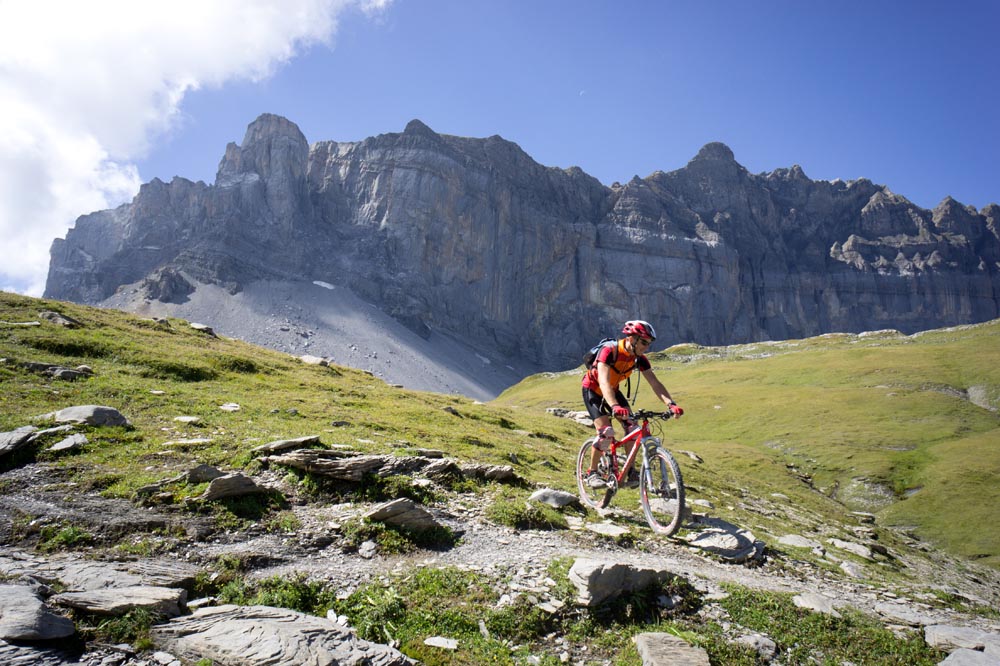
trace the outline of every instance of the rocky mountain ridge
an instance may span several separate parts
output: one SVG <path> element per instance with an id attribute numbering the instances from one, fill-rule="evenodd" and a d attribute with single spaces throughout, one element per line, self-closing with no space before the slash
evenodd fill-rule
<path id="1" fill-rule="evenodd" d="M 319 141 L 310 146 L 294 122 L 266 113 L 251 124 L 241 145 L 228 145 L 213 186 L 181 179 L 147 182 L 130 204 L 80 217 L 65 239 L 54 240 L 46 296 L 88 303 L 103 302 L 124 285 L 140 284 L 148 300 L 185 300 L 186 286 L 177 283 L 177 272 L 236 293 L 254 281 L 265 279 L 320 281 L 348 288 L 426 338 L 434 330 L 456 335 L 498 355 L 520 357 L 540 368 L 570 367 L 579 362 L 579 351 L 635 316 L 656 322 L 662 343 L 722 344 L 894 327 L 906 332 L 1000 317 L 1000 207 L 993 203 L 979 212 L 948 198 L 930 211 L 871 181 L 813 181 L 797 166 L 756 175 L 748 172 L 723 143 L 708 144 L 683 168 L 605 186 L 578 168 L 562 169 L 540 165 L 515 144 L 496 136 L 480 139 L 441 135 L 414 119 L 402 133 L 383 134 L 353 143 Z"/>

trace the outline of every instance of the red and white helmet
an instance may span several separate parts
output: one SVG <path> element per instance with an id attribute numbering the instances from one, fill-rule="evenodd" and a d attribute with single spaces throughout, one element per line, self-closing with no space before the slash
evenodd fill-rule
<path id="1" fill-rule="evenodd" d="M 621 333 L 626 336 L 634 335 L 651 340 L 656 340 L 656 332 L 652 325 L 645 321 L 641 320 L 630 320 L 625 323 Z"/>

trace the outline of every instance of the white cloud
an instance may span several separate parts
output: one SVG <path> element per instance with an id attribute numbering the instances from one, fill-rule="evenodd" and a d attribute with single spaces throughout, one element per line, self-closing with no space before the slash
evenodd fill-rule
<path id="1" fill-rule="evenodd" d="M 45 1 L 0 0 L 0 235 L 0 284 L 12 284 L 20 291 L 38 296 L 44 287 L 51 241 L 65 232 L 80 214 L 116 205 L 131 198 L 139 187 L 138 171 L 130 161 L 143 156 L 153 142 L 176 122 L 185 93 L 238 80 L 262 80 L 309 45 L 330 42 L 336 30 L 338 16 L 350 7 L 372 14 L 384 10 L 391 0 L 181 0 L 168 3 L 137 2 L 133 0 Z"/>

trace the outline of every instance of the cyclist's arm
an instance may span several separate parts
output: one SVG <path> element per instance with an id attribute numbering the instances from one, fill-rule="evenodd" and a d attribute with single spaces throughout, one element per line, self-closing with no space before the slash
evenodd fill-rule
<path id="1" fill-rule="evenodd" d="M 668 407 L 675 403 L 666 387 L 662 384 L 655 374 L 652 369 L 642 371 L 642 375 L 647 381 L 654 392 Z"/>
<path id="2" fill-rule="evenodd" d="M 617 392 L 611 384 L 610 375 L 610 366 L 600 361 L 597 365 L 597 371 L 598 381 L 602 395 L 607 404 L 611 407 L 618 405 L 617 398 Z M 627 405 L 620 406 L 627 408 Z"/>

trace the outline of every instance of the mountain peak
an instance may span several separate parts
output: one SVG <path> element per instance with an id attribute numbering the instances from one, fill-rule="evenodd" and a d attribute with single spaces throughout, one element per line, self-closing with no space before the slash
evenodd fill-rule
<path id="1" fill-rule="evenodd" d="M 420 135 L 434 137 L 438 136 L 433 130 L 424 123 L 418 119 L 414 119 L 408 122 L 404 130 L 404 134 L 411 135 Z"/>
<path id="2" fill-rule="evenodd" d="M 692 161 L 722 161 L 735 162 L 735 157 L 733 152 L 726 144 L 719 142 L 710 142 L 702 147 Z"/>
<path id="3" fill-rule="evenodd" d="M 295 123 L 282 116 L 264 112 L 248 125 L 241 147 L 245 149 L 255 143 L 277 137 L 287 137 L 298 143 L 307 144 L 306 138 Z"/>

